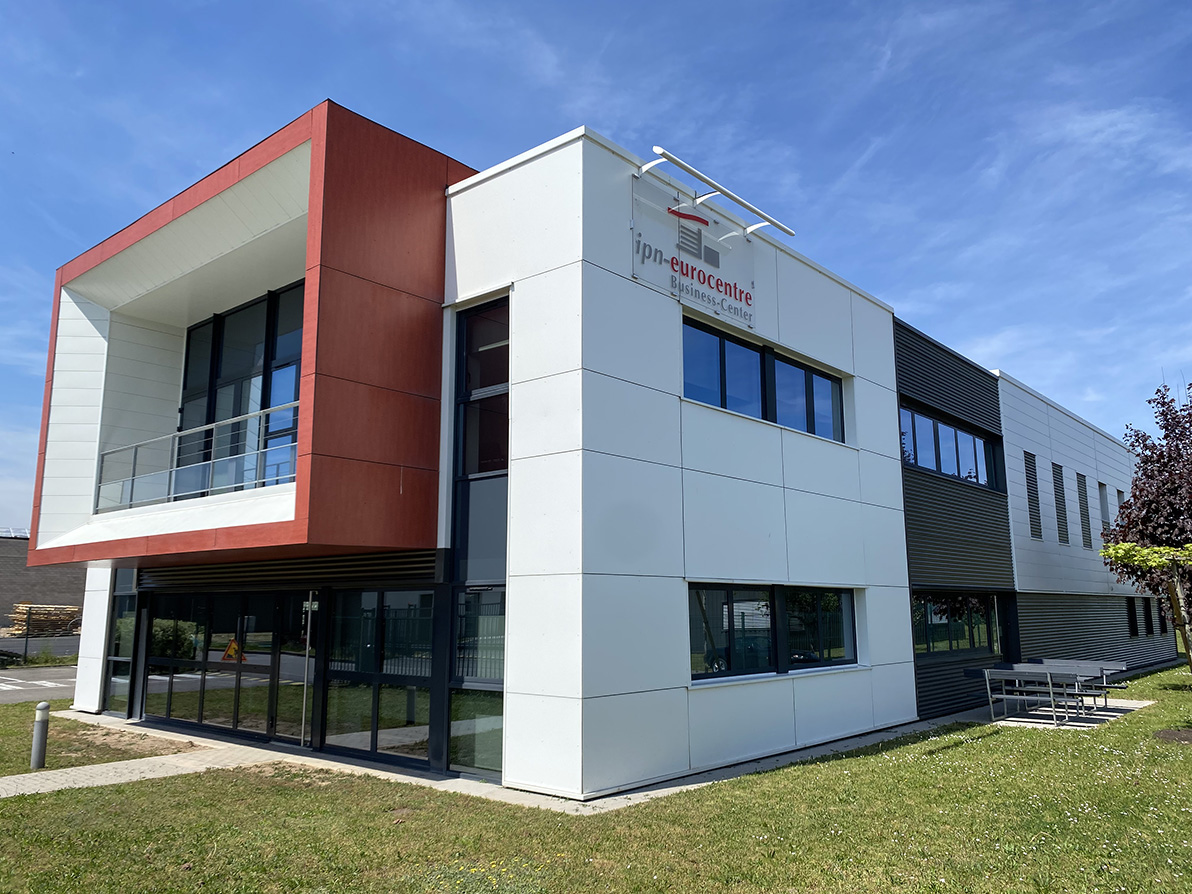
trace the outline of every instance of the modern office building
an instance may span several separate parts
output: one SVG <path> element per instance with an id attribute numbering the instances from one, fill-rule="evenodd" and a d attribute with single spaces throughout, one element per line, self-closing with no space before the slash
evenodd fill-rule
<path id="1" fill-rule="evenodd" d="M 909 386 L 895 324 L 891 308 L 757 229 L 775 221 L 672 156 L 702 193 L 583 128 L 480 173 L 327 101 L 58 271 L 30 562 L 88 564 L 76 706 L 285 740 L 325 751 L 490 774 L 510 786 L 581 799 L 910 720 L 919 715 L 912 585 L 994 594 L 983 635 L 995 642 L 997 594 L 1012 592 L 1002 454 L 986 454 L 985 482 L 938 470 L 916 492 L 899 434 L 900 400 L 939 426 L 953 419 L 992 451 L 1001 432 L 995 378 L 940 348 L 951 369 L 985 377 L 980 405 L 931 416 L 937 397 Z M 936 479 L 981 493 L 971 504 L 1001 518 L 1000 533 L 987 535 L 991 571 L 907 579 L 912 496 L 930 499 Z"/>

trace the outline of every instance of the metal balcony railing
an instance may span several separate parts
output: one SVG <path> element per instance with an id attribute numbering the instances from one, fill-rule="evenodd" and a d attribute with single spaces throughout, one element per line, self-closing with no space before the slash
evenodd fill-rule
<path id="1" fill-rule="evenodd" d="M 100 457 L 95 512 L 103 512 L 291 482 L 295 481 L 298 402 L 294 402 L 104 452 Z"/>

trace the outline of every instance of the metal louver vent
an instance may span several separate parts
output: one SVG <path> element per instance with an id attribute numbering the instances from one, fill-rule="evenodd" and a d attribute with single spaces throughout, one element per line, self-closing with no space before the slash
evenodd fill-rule
<path id="1" fill-rule="evenodd" d="M 1057 530 L 1059 541 L 1065 544 L 1070 543 L 1068 521 L 1066 505 L 1066 496 L 1062 465 L 1052 463 L 1053 482 L 1057 520 Z"/>
<path id="2" fill-rule="evenodd" d="M 1028 452 L 1024 452 L 1024 462 L 1026 477 L 1028 512 L 1031 538 L 1042 539 L 1042 529 L 1037 474 L 1036 456 Z"/>

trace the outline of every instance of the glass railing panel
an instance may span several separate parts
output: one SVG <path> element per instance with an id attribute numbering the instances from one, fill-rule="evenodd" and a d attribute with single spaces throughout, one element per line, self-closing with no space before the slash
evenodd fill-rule
<path id="1" fill-rule="evenodd" d="M 94 508 L 100 512 L 292 482 L 296 478 L 297 403 L 292 403 L 102 453 Z"/>

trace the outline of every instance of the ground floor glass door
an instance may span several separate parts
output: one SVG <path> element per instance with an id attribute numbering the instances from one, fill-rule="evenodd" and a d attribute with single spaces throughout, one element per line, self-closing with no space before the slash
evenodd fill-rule
<path id="1" fill-rule="evenodd" d="M 150 627 L 148 635 L 148 669 L 144 714 L 277 738 L 308 741 L 311 687 L 303 682 L 308 679 L 306 655 L 305 593 L 257 593 L 240 595 L 155 594 L 150 601 Z"/>
<path id="2" fill-rule="evenodd" d="M 431 735 L 433 659 L 435 634 L 435 593 L 432 589 L 341 591 L 335 594 L 326 672 L 324 745 L 394 757 L 429 760 Z"/>

